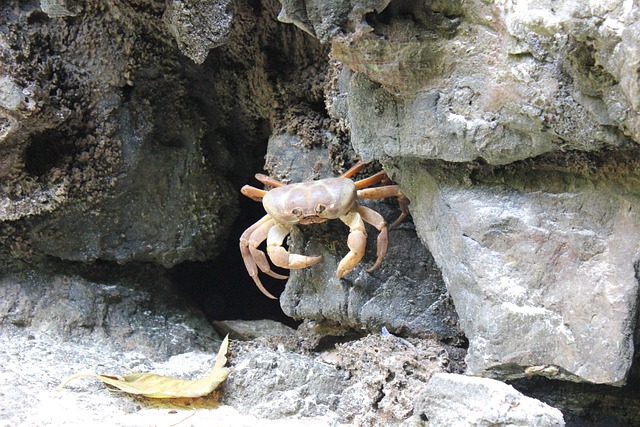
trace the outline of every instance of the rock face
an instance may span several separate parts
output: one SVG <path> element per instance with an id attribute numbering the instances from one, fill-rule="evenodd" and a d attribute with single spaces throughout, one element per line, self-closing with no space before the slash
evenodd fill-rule
<path id="1" fill-rule="evenodd" d="M 239 224 L 253 222 L 236 191 L 264 166 L 276 178 L 291 183 L 338 174 L 360 159 L 373 162 L 361 177 L 385 168 L 410 199 L 411 218 L 390 232 L 390 251 L 379 270 L 365 272 L 374 260 L 376 231 L 371 228 L 364 261 L 341 281 L 334 273 L 346 251 L 347 229 L 338 221 L 294 231 L 288 243 L 292 252 L 324 256 L 313 268 L 292 272 L 281 298 L 282 310 L 324 334 L 314 346 L 300 348 L 301 334 L 257 339 L 232 355 L 237 371 L 226 386 L 225 401 L 255 417 L 311 417 L 317 421 L 388 425 L 448 422 L 449 410 L 432 412 L 443 400 L 433 396 L 448 383 L 465 384 L 483 397 L 492 381 L 442 377 L 426 386 L 433 372 L 461 372 L 459 360 L 468 339 L 467 373 L 542 385 L 535 392 L 579 417 L 598 406 L 601 392 L 607 390 L 607 411 L 626 422 L 636 423 L 638 403 L 636 389 L 610 390 L 638 377 L 632 368 L 636 331 L 640 244 L 638 168 L 640 133 L 640 8 L 630 1 L 452 1 L 416 2 L 392 0 L 134 1 L 10 0 L 0 5 L 0 339 L 5 359 L 14 362 L 8 375 L 21 400 L 36 408 L 55 408 L 63 399 L 22 392 L 25 383 L 49 387 L 58 373 L 49 366 L 35 380 L 26 375 L 40 360 L 63 361 L 65 373 L 79 363 L 75 353 L 99 354 L 91 343 L 108 350 L 127 367 L 142 365 L 136 351 L 155 361 L 183 351 L 208 351 L 216 337 L 201 315 L 172 300 L 167 268 L 226 254 L 215 274 L 235 286 L 252 286 L 227 278 L 228 235 L 236 252 Z M 491 422 L 535 422 L 559 425 L 558 414 L 504 390 L 495 412 L 474 419 Z M 555 398 L 569 381 L 602 384 L 581 389 L 588 405 Z M 391 223 L 399 213 L 394 200 L 364 202 Z M 214 312 L 223 288 L 187 296 Z M 352 337 L 355 330 L 369 337 L 338 346 L 337 355 L 321 345 Z M 11 417 L 13 424 L 43 425 L 43 418 L 22 413 Z M 545 394 L 551 388 L 541 377 L 553 378 L 559 393 Z M 46 351 L 60 339 L 59 358 Z M 629 390 L 631 397 L 621 406 L 619 398 Z M 380 336 L 383 326 L 397 336 Z M 121 411 L 138 412 L 130 402 Z"/>
<path id="2" fill-rule="evenodd" d="M 414 219 L 423 238 L 441 267 L 461 318 L 461 324 L 471 342 L 467 362 L 471 373 L 481 374 L 490 371 L 499 376 L 530 374 L 616 384 L 623 383 L 632 363 L 636 300 L 638 289 L 635 267 L 640 257 L 640 225 L 638 191 L 624 175 L 621 182 L 605 173 L 585 175 L 552 169 L 538 161 L 536 165 L 526 162 L 505 170 L 486 166 L 471 170 L 464 168 L 439 168 L 437 163 L 422 166 L 415 162 L 404 163 L 398 176 L 415 208 Z M 632 164 L 618 164 L 617 168 L 636 169 Z"/>
<path id="3" fill-rule="evenodd" d="M 495 380 L 452 374 L 435 374 L 430 380 L 426 389 L 417 400 L 421 403 L 422 416 L 428 420 L 428 425 L 433 427 L 444 426 L 491 426 L 495 425 L 552 427 L 565 425 L 562 414 L 556 409 L 523 395 L 510 386 Z"/>
<path id="4" fill-rule="evenodd" d="M 637 62 L 637 9 L 624 7 L 622 2 L 595 4 L 586 12 L 575 2 L 556 9 L 544 2 L 514 3 L 450 2 L 425 5 L 392 3 L 382 12 L 369 14 L 364 22 L 337 23 L 344 31 L 332 38 L 332 56 L 343 64 L 335 69 L 336 92 L 328 101 L 329 110 L 348 124 L 356 153 L 366 160 L 382 160 L 413 201 L 410 207 L 417 231 L 436 259 L 470 342 L 467 360 L 471 373 L 508 378 L 525 374 L 620 385 L 624 383 L 631 365 L 637 300 L 638 225 L 637 208 L 636 143 L 640 141 L 637 125 L 637 80 L 621 70 Z M 467 164 L 450 167 L 429 159 Z M 594 155 L 579 155 L 580 151 L 593 151 Z"/>
<path id="5" fill-rule="evenodd" d="M 377 230 L 370 226 L 366 254 L 362 262 L 343 279 L 337 279 L 336 270 L 339 262 L 349 251 L 347 246 L 348 230 L 338 219 L 321 225 L 298 227 L 292 234 L 291 252 L 324 257 L 322 262 L 310 268 L 291 271 L 288 283 L 280 298 L 282 308 L 286 314 L 296 319 L 309 319 L 345 328 L 365 329 L 377 332 L 385 325 L 390 331 L 417 336 L 431 336 L 435 334 L 445 340 L 459 341 L 461 337 L 454 308 L 447 295 L 441 275 L 431 256 L 421 243 L 411 223 L 407 221 L 389 232 L 389 251 L 382 265 L 370 274 L 366 270 L 375 262 Z M 298 138 L 280 136 L 270 139 L 266 165 L 275 176 L 286 176 L 291 183 L 333 176 L 328 149 L 303 147 Z M 365 205 L 381 213 L 390 225 L 401 214 L 395 201 L 388 204 L 378 202 L 360 201 Z"/>

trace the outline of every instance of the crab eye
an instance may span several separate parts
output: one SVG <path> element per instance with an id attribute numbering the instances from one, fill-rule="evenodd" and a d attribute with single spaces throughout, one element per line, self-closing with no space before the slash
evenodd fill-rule
<path id="1" fill-rule="evenodd" d="M 301 208 L 297 207 L 291 211 L 291 213 L 292 215 L 298 217 L 302 216 L 303 214 L 303 210 Z"/>
<path id="2" fill-rule="evenodd" d="M 318 204 L 315 208 L 315 210 L 316 214 L 320 214 L 326 210 L 326 205 L 320 204 Z"/>

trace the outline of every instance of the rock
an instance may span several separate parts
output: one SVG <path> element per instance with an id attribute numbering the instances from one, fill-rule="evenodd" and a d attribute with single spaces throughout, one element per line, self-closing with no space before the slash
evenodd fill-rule
<path id="1" fill-rule="evenodd" d="M 434 162 L 424 166 L 414 161 L 404 161 L 395 176 L 411 201 L 411 210 L 419 235 L 429 247 L 442 272 L 460 317 L 461 326 L 469 339 L 468 372 L 505 378 L 527 375 L 537 375 L 619 385 L 624 383 L 632 362 L 633 338 L 638 287 L 635 270 L 640 257 L 640 202 L 636 173 L 636 156 L 632 154 L 627 160 L 603 159 L 594 161 L 603 167 L 596 174 L 562 169 L 552 161 L 520 164 L 508 168 L 476 167 L 445 167 Z M 586 158 L 582 158 L 581 164 L 589 171 Z"/>
<path id="2" fill-rule="evenodd" d="M 152 359 L 159 360 L 184 352 L 198 350 L 213 350 L 214 340 L 220 339 L 201 313 L 189 308 L 185 302 L 171 293 L 168 277 L 152 269 L 114 268 L 95 268 L 91 274 L 69 265 L 66 272 L 38 269 L 22 272 L 3 273 L 0 280 L 0 325 L 7 334 L 42 336 L 81 344 L 91 342 L 102 351 L 127 352 L 139 352 Z"/>
<path id="3" fill-rule="evenodd" d="M 167 95 L 166 103 L 155 107 L 146 107 L 151 94 L 167 81 L 150 79 L 138 84 L 132 94 L 132 103 L 137 106 L 133 112 L 122 106 L 121 127 L 123 136 L 121 177 L 100 201 L 96 201 L 89 212 L 85 204 L 71 203 L 57 209 L 53 215 L 33 220 L 33 226 L 29 233 L 30 242 L 38 250 L 65 260 L 91 262 L 97 259 L 115 261 L 122 264 L 133 261 L 154 262 L 169 268 L 188 260 L 205 260 L 217 252 L 237 211 L 237 198 L 227 180 L 205 166 L 200 141 L 202 124 L 192 117 L 184 117 L 175 105 L 180 103 L 179 97 L 183 87 L 171 84 L 173 91 Z M 159 122 L 166 114 L 175 121 L 165 123 Z"/>
<path id="4" fill-rule="evenodd" d="M 561 426 L 565 425 L 563 417 L 560 411 L 541 402 L 523 395 L 510 386 L 495 380 L 484 378 L 478 378 L 455 374 L 443 373 L 437 373 L 431 377 L 424 390 L 416 400 L 416 412 L 412 419 L 425 421 L 411 425 L 444 426 L 536 426 L 544 427 Z"/>
<path id="5" fill-rule="evenodd" d="M 285 23 L 292 23 L 301 29 L 317 37 L 323 42 L 327 42 L 333 36 L 350 25 L 362 25 L 366 14 L 374 11 L 381 12 L 388 4 L 390 0 L 364 0 L 356 2 L 340 0 L 325 1 L 311 0 L 283 0 L 278 20 Z"/>
<path id="6" fill-rule="evenodd" d="M 40 8 L 51 18 L 58 18 L 70 16 L 75 16 L 78 14 L 74 11 L 70 10 L 70 5 L 67 0 L 40 0 Z M 76 9 L 78 7 L 71 7 L 72 9 Z M 73 5 L 72 1 L 71 5 Z"/>
<path id="7" fill-rule="evenodd" d="M 215 329 L 220 331 L 221 335 L 229 334 L 230 339 L 241 340 L 246 341 L 261 337 L 265 337 L 290 336 L 294 334 L 295 330 L 281 323 L 267 319 L 249 321 L 243 320 L 212 321 L 212 323 Z"/>
<path id="8" fill-rule="evenodd" d="M 90 341 L 66 341 L 46 334 L 17 332 L 9 334 L 9 329 L 3 327 L 0 333 L 0 356 L 3 361 L 0 373 L 3 383 L 0 411 L 4 423 L 29 427 L 52 426 L 99 426 L 170 425 L 188 420 L 189 424 L 197 427 L 211 425 L 212 418 L 223 425 L 249 425 L 297 427 L 307 426 L 316 427 L 342 426 L 329 417 L 322 416 L 299 419 L 263 419 L 250 415 L 239 413 L 237 409 L 219 404 L 219 391 L 205 398 L 174 400 L 154 400 L 137 398 L 123 393 L 114 393 L 97 380 L 82 378 L 73 381 L 60 391 L 55 390 L 63 380 L 79 372 L 89 372 L 120 375 L 130 372 L 150 372 L 187 379 L 201 378 L 209 373 L 215 361 L 215 351 L 194 350 L 161 360 L 148 357 L 143 346 L 131 351 L 122 351 Z"/>
<path id="9" fill-rule="evenodd" d="M 348 230 L 340 221 L 336 220 L 324 224 L 299 227 L 291 233 L 291 252 L 312 255 L 322 255 L 323 261 L 311 267 L 300 270 L 292 270 L 284 292 L 279 296 L 284 313 L 295 319 L 311 319 L 317 322 L 378 332 L 385 325 L 390 331 L 417 336 L 429 336 L 433 334 L 455 341 L 460 338 L 455 311 L 447 295 L 438 269 L 418 238 L 409 220 L 389 232 L 389 251 L 382 265 L 371 273 L 365 271 L 375 262 L 377 230 L 370 226 L 365 259 L 343 279 L 337 279 L 336 272 L 338 262 L 350 251 L 346 245 Z M 270 139 L 266 166 L 278 178 L 287 170 L 290 183 L 335 176 L 317 173 L 331 170 L 328 149 L 308 148 L 295 143 L 296 138 L 282 135 Z M 394 199 L 390 203 L 366 201 L 360 203 L 380 212 L 390 225 L 401 214 Z"/>
<path id="10" fill-rule="evenodd" d="M 167 277 L 150 268 L 96 267 L 89 272 L 67 264 L 65 272 L 41 268 L 24 271 L 2 272 L 0 284 L 0 357 L 3 361 L 0 373 L 3 385 L 0 412 L 4 421 L 12 425 L 32 426 L 49 425 L 139 425 L 138 411 L 160 418 L 166 417 L 167 409 L 151 411 L 148 403 L 140 402 L 122 393 L 113 393 L 96 380 L 78 379 L 60 392 L 54 390 L 65 378 L 80 372 L 121 375 L 131 372 L 154 372 L 168 375 L 203 374 L 212 368 L 220 338 L 201 314 L 191 309 L 171 292 Z"/>
<path id="11" fill-rule="evenodd" d="M 168 2 L 163 18 L 170 32 L 176 40 L 181 51 L 197 64 L 202 64 L 206 58 L 210 50 L 223 44 L 228 38 L 231 25 L 232 14 L 230 10 L 230 1 L 222 0 L 216 2 L 197 0 L 173 0 Z"/>
<path id="12" fill-rule="evenodd" d="M 431 375 L 437 372 L 458 372 L 462 369 L 459 351 L 433 340 L 410 339 L 406 340 L 389 335 L 374 334 L 361 339 L 337 345 L 335 349 L 305 355 L 294 352 L 286 340 L 280 343 L 272 342 L 273 349 L 257 342 L 240 344 L 231 360 L 233 370 L 223 388 L 222 402 L 237 408 L 243 413 L 266 418 L 293 417 L 312 417 L 322 415 L 337 422 L 376 427 L 398 425 L 412 414 L 414 397 L 423 390 Z"/>
<path id="13" fill-rule="evenodd" d="M 20 104 L 24 101 L 24 96 L 20 87 L 11 79 L 6 76 L 0 79 L 0 107 L 4 108 L 8 110 L 16 110 Z"/>
<path id="14" fill-rule="evenodd" d="M 353 374 L 353 383 L 344 392 L 340 401 L 340 408 L 343 413 L 357 413 L 353 420 L 355 425 L 380 426 L 393 425 L 407 419 L 416 412 L 416 397 L 424 392 L 431 377 L 436 374 L 444 372 L 462 372 L 464 367 L 460 357 L 465 351 L 443 345 L 435 340 L 407 340 L 391 335 L 372 334 L 360 340 L 337 345 L 335 351 L 322 356 L 325 360 L 333 356 L 334 363 L 342 369 Z"/>
<path id="15" fill-rule="evenodd" d="M 223 403 L 232 406 L 241 412 L 261 418 L 310 417 L 321 415 L 336 419 L 340 395 L 348 382 L 348 376 L 331 365 L 292 352 L 273 350 L 263 346 L 253 350 L 244 352 L 232 361 L 233 374 L 229 376 L 223 388 Z"/>
<path id="16" fill-rule="evenodd" d="M 584 72 L 586 58 L 573 55 L 591 55 L 590 46 L 569 36 L 546 38 L 524 31 L 518 43 L 498 28 L 502 25 L 498 6 L 465 2 L 463 8 L 453 2 L 441 9 L 437 5 L 431 10 L 390 5 L 384 13 L 371 18 L 373 31 L 334 38 L 332 56 L 354 72 L 348 90 L 348 117 L 354 149 L 365 160 L 381 159 L 386 156 L 430 158 L 458 162 L 481 158 L 492 164 L 504 164 L 558 150 L 595 150 L 603 146 L 619 147 L 640 141 L 640 135 L 632 130 L 631 119 L 621 112 L 631 107 L 610 75 L 599 77 Z M 404 23 L 403 14 L 413 14 L 419 22 L 411 25 Z M 614 45 L 619 36 L 609 33 L 612 40 L 601 41 Z M 477 46 L 484 46 L 494 54 L 489 55 Z"/>

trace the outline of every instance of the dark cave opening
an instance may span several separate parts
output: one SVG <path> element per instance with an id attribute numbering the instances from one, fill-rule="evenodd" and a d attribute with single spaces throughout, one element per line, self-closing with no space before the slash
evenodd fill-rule
<path id="1" fill-rule="evenodd" d="M 75 153 L 76 149 L 70 139 L 65 137 L 63 133 L 52 130 L 46 130 L 31 137 L 25 153 L 25 170 L 31 175 L 37 177 L 41 176 L 49 172 L 52 168 L 59 167 L 68 162 L 70 157 Z"/>
<path id="2" fill-rule="evenodd" d="M 230 231 L 225 247 L 215 259 L 203 262 L 187 262 L 179 264 L 170 270 L 171 278 L 179 293 L 202 311 L 209 320 L 253 320 L 268 319 L 277 321 L 295 328 L 301 323 L 284 314 L 278 300 L 269 299 L 260 292 L 246 270 L 240 252 L 238 243 L 241 233 L 265 214 L 262 205 L 241 195 L 239 199 L 239 214 Z M 284 289 L 286 281 L 274 279 L 261 273 L 260 279 L 269 292 L 278 297 Z"/>

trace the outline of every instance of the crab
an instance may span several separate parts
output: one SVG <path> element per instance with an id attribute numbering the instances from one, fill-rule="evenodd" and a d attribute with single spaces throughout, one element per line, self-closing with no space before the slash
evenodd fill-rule
<path id="1" fill-rule="evenodd" d="M 354 268 L 364 257 L 367 238 L 365 223 L 369 223 L 379 231 L 377 242 L 377 260 L 367 271 L 371 272 L 380 266 L 387 252 L 388 244 L 388 229 L 394 227 L 408 216 L 408 200 L 400 190 L 399 185 L 386 185 L 370 188 L 365 188 L 379 183 L 388 184 L 390 180 L 384 170 L 362 180 L 354 181 L 349 179 L 363 168 L 367 163 L 360 161 L 338 177 L 291 184 L 286 184 L 262 174 L 255 174 L 257 180 L 273 188 L 267 191 L 246 185 L 241 189 L 242 194 L 256 201 L 261 201 L 267 214 L 243 232 L 240 238 L 240 249 L 247 271 L 261 292 L 269 298 L 277 299 L 265 289 L 258 276 L 258 270 L 276 279 L 285 279 L 289 277 L 277 273 L 272 270 L 265 254 L 259 247 L 266 239 L 267 243 L 267 254 L 274 265 L 287 269 L 302 269 L 317 264 L 322 260 L 322 256 L 311 256 L 289 253 L 283 246 L 283 242 L 295 226 L 321 223 L 330 220 L 339 219 L 349 227 L 347 245 L 350 250 L 339 263 L 336 272 L 337 278 L 342 278 Z M 383 216 L 372 209 L 356 204 L 359 199 L 381 199 L 389 197 L 397 197 L 402 213 L 389 228 Z"/>

